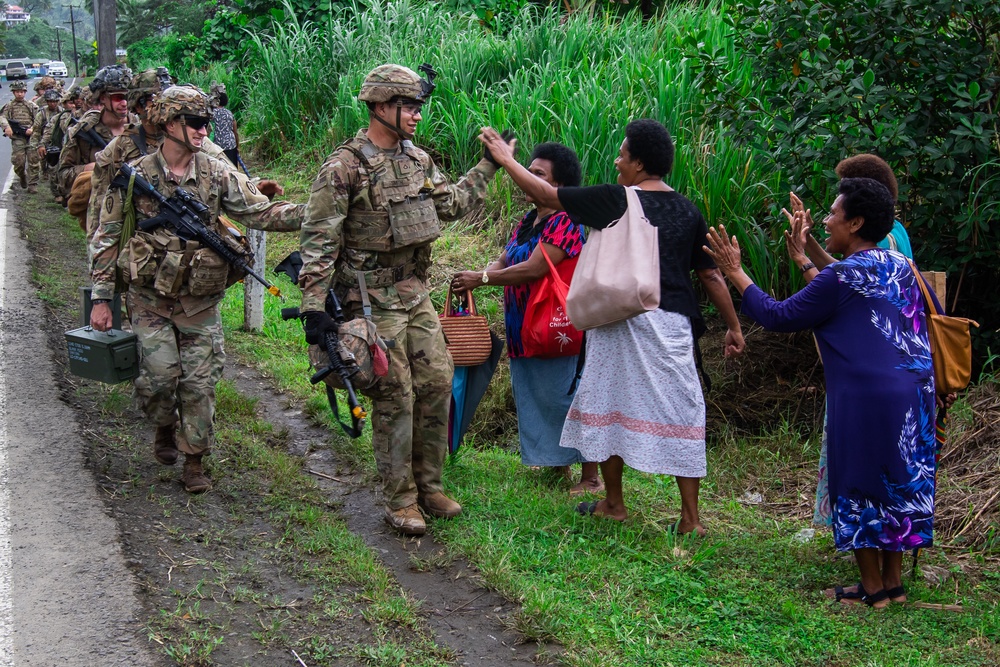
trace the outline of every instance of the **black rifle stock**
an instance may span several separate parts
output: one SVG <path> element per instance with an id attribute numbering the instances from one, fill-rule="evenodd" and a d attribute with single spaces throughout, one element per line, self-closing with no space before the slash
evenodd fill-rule
<path id="1" fill-rule="evenodd" d="M 329 366 L 317 370 L 310 379 L 311 384 L 318 384 L 332 373 L 338 375 L 346 391 L 352 424 L 348 425 L 340 419 L 340 413 L 334 388 L 329 385 L 325 385 L 329 404 L 336 420 L 347 435 L 353 439 L 360 436 L 364 428 L 367 413 L 358 400 L 351 378 L 359 370 L 356 365 L 347 366 L 339 353 L 340 346 L 338 333 L 329 330 L 324 336 L 323 347 L 329 360 Z M 338 326 L 346 321 L 338 298 L 332 289 L 330 289 L 325 300 L 325 310 Z M 298 319 L 302 316 L 298 307 L 281 309 L 282 320 Z"/>
<path id="2" fill-rule="evenodd" d="M 140 193 L 151 197 L 160 204 L 159 216 L 140 221 L 138 227 L 143 231 L 149 232 L 162 225 L 166 225 L 185 241 L 196 241 L 203 246 L 211 249 L 232 266 L 252 277 L 265 287 L 269 293 L 280 298 L 282 294 L 278 288 L 256 273 L 242 255 L 226 244 L 225 240 L 203 222 L 203 216 L 208 213 L 207 207 L 192 195 L 182 188 L 177 188 L 172 197 L 165 197 L 143 178 L 129 164 L 123 164 L 112 182 L 112 187 L 127 189 L 130 180 L 134 175 L 134 187 Z"/>

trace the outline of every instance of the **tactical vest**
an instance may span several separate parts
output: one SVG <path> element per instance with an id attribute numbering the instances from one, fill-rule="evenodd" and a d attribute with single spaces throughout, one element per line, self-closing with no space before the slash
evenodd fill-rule
<path id="1" fill-rule="evenodd" d="M 350 207 L 344 222 L 344 238 L 346 247 L 363 251 L 389 252 L 428 244 L 440 236 L 441 227 L 430 189 L 425 187 L 426 176 L 421 162 L 407 150 L 409 142 L 404 142 L 403 151 L 390 155 L 368 142 L 356 136 L 340 147 L 351 152 L 361 161 L 368 173 L 370 210 L 365 210 L 355 206 Z"/>
<path id="2" fill-rule="evenodd" d="M 8 120 L 16 122 L 26 129 L 31 127 L 37 114 L 37 110 L 32 108 L 33 106 L 30 102 L 13 100 L 7 104 L 4 110 L 4 114 Z"/>

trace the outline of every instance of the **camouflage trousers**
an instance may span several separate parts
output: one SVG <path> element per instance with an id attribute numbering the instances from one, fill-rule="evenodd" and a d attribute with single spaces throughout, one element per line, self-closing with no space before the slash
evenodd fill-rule
<path id="1" fill-rule="evenodd" d="M 416 502 L 418 496 L 443 491 L 441 476 L 448 445 L 448 421 L 454 367 L 433 305 L 429 298 L 409 310 L 385 310 L 373 306 L 373 320 L 380 336 L 395 341 L 395 347 L 389 350 L 389 371 L 372 390 L 365 392 L 373 400 L 372 419 L 372 442 L 386 505 L 394 510 L 406 507 Z"/>
<path id="2" fill-rule="evenodd" d="M 223 331 L 217 305 L 190 317 L 178 312 L 168 319 L 143 308 L 130 298 L 128 305 L 133 332 L 138 336 L 140 347 L 140 373 L 134 384 L 142 409 L 154 427 L 165 426 L 179 420 L 177 447 L 183 454 L 207 454 L 214 444 L 213 424 L 215 404 L 215 385 L 221 378 L 225 360 Z"/>
<path id="3" fill-rule="evenodd" d="M 26 181 L 29 187 L 37 185 L 39 181 L 40 165 L 41 160 L 38 156 L 36 151 L 29 151 L 29 140 L 22 137 L 15 137 L 12 139 L 11 154 L 11 161 L 15 174 Z"/>

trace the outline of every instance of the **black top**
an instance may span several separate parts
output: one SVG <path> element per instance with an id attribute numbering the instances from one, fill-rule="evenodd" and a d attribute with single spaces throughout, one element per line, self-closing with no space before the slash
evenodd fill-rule
<path id="1" fill-rule="evenodd" d="M 646 217 L 658 230 L 661 294 L 659 308 L 690 317 L 696 338 L 705 329 L 690 274 L 692 270 L 716 268 L 714 262 L 701 248 L 706 243 L 707 225 L 701 213 L 695 205 L 677 191 L 639 191 L 638 196 Z M 627 206 L 625 187 L 620 185 L 598 185 L 585 187 L 558 187 L 558 196 L 564 210 L 578 222 L 588 227 L 599 229 L 606 228 L 623 216 Z"/>

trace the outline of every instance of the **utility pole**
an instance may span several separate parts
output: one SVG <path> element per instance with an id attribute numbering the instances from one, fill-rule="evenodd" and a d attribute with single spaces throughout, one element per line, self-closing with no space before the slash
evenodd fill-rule
<path id="1" fill-rule="evenodd" d="M 79 77 L 78 53 L 75 32 L 75 24 L 83 21 L 76 20 L 73 13 L 74 7 L 70 5 L 64 7 L 70 9 L 71 20 L 64 23 L 69 23 L 71 27 L 73 46 L 74 70 L 74 76 Z"/>
<path id="2" fill-rule="evenodd" d="M 104 67 L 116 64 L 116 27 L 117 11 L 116 0 L 93 0 L 94 6 L 95 26 L 97 35 L 98 53 L 98 67 Z"/>
<path id="3" fill-rule="evenodd" d="M 57 27 L 55 30 L 55 34 L 57 41 L 57 59 L 62 62 L 61 47 L 61 42 L 59 30 Z"/>

